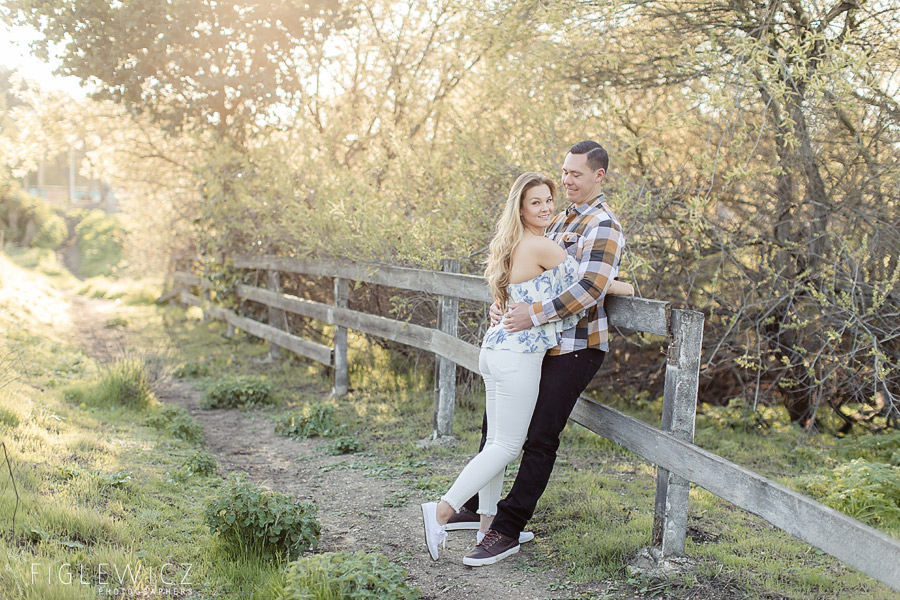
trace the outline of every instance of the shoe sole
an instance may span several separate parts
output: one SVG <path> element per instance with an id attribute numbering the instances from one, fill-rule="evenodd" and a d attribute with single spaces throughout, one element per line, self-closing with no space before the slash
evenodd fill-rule
<path id="1" fill-rule="evenodd" d="M 421 505 L 422 510 L 424 534 L 426 546 L 432 559 L 435 561 L 437 561 L 439 557 L 437 551 L 437 545 L 435 545 L 435 551 L 432 550 L 429 537 L 428 516 L 429 516 L 426 510 L 425 504 Z"/>
<path id="2" fill-rule="evenodd" d="M 466 557 L 463 558 L 463 564 L 465 565 L 474 567 L 492 565 L 518 552 L 521 546 L 517 545 L 500 554 L 482 559 L 477 559 Z"/>
<path id="3" fill-rule="evenodd" d="M 445 525 L 445 530 L 449 531 L 464 530 L 476 530 L 480 528 L 480 522 L 473 521 L 471 522 L 467 522 L 449 523 Z"/>

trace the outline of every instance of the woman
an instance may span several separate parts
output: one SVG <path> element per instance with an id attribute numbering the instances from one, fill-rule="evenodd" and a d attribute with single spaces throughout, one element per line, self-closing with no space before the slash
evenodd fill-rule
<path id="1" fill-rule="evenodd" d="M 477 491 L 481 518 L 481 532 L 487 531 L 497 510 L 506 466 L 517 457 L 523 446 L 537 397 L 542 362 L 545 351 L 557 345 L 560 333 L 576 325 L 582 315 L 577 315 L 512 334 L 505 331 L 501 322 L 491 327 L 485 334 L 479 359 L 479 369 L 485 381 L 486 397 L 487 433 L 484 448 L 467 465 L 441 500 L 422 504 L 426 544 L 433 559 L 438 560 L 438 546 L 447 539 L 444 526 L 453 514 Z M 538 173 L 525 173 L 516 180 L 511 189 L 492 241 L 485 275 L 497 304 L 504 307 L 513 302 L 534 302 L 557 296 L 578 280 L 577 262 L 556 243 L 542 235 L 553 215 L 554 182 Z M 607 292 L 623 295 L 633 295 L 633 286 L 614 281 Z"/>

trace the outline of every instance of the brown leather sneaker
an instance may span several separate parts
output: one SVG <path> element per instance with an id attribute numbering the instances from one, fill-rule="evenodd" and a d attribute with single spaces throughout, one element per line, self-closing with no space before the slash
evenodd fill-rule
<path id="1" fill-rule="evenodd" d="M 480 544 L 463 558 L 463 563 L 468 566 L 481 566 L 493 564 L 510 556 L 518 552 L 520 547 L 518 540 L 504 535 L 495 530 L 491 529 L 486 533 L 484 538 Z"/>
<path id="2" fill-rule="evenodd" d="M 480 515 L 464 507 L 451 516 L 444 529 L 448 531 L 461 530 L 479 529 L 480 525 Z"/>

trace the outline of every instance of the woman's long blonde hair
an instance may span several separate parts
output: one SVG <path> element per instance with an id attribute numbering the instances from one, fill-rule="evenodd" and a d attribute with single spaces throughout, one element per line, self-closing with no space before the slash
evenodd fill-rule
<path id="1" fill-rule="evenodd" d="M 518 177 L 511 188 L 502 214 L 497 224 L 490 246 L 485 275 L 493 296 L 503 310 L 508 302 L 508 289 L 512 260 L 512 253 L 525 234 L 525 230 L 521 215 L 521 203 L 527 191 L 541 185 L 547 185 L 555 197 L 555 183 L 539 173 L 527 172 Z"/>

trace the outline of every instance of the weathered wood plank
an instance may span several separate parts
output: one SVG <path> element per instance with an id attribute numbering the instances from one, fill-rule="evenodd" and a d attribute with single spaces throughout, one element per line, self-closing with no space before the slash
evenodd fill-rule
<path id="1" fill-rule="evenodd" d="M 480 348 L 436 330 L 422 326 L 346 309 L 334 308 L 334 322 L 352 329 L 432 352 L 453 361 L 457 364 L 477 373 Z"/>
<path id="2" fill-rule="evenodd" d="M 268 324 L 272 327 L 281 330 L 287 331 L 287 320 L 285 311 L 276 307 L 268 306 Z M 276 293 L 280 293 L 280 281 L 279 272 L 274 270 L 267 271 L 267 289 Z M 276 342 L 269 341 L 269 355 L 272 359 L 276 359 L 280 358 L 280 347 Z"/>
<path id="3" fill-rule="evenodd" d="M 182 291 L 179 296 L 180 301 L 185 304 L 189 306 L 202 306 L 202 300 L 198 297 L 193 295 L 186 291 Z"/>
<path id="4" fill-rule="evenodd" d="M 272 303 L 287 311 L 401 343 L 432 352 L 446 358 L 478 374 L 478 355 L 481 348 L 431 328 L 351 310 L 333 307 L 329 305 L 282 294 L 276 294 L 264 289 L 239 284 L 236 289 L 238 296 L 265 304 Z"/>
<path id="5" fill-rule="evenodd" d="M 482 277 L 378 264 L 354 264 L 329 260 L 313 260 L 268 256 L 241 255 L 234 258 L 234 265 L 238 268 L 274 269 L 300 274 L 343 278 L 433 294 L 489 303 L 493 301 L 489 290 Z M 669 304 L 661 301 L 617 296 L 607 296 L 605 306 L 611 325 L 664 336 L 669 334 L 668 317 Z"/>
<path id="6" fill-rule="evenodd" d="M 685 442 L 693 443 L 697 395 L 702 347 L 703 315 L 694 311 L 676 310 L 671 313 L 672 338 L 668 347 L 662 416 L 660 429 Z M 652 544 L 665 556 L 684 556 L 687 524 L 689 508 L 689 481 L 660 467 L 657 473 L 657 485 L 655 502 Z"/>
<path id="7" fill-rule="evenodd" d="M 347 357 L 348 345 L 348 332 L 347 328 L 335 325 L 334 330 L 334 379 L 332 393 L 335 397 L 342 397 L 348 394 L 348 361 Z M 349 300 L 349 281 L 341 278 L 334 278 L 334 297 L 335 307 L 347 309 Z"/>
<path id="8" fill-rule="evenodd" d="M 187 272 L 179 271 L 173 272 L 173 281 L 184 285 L 193 286 L 201 286 L 201 290 L 207 290 L 212 287 L 212 283 L 206 279 L 202 279 L 195 275 Z"/>
<path id="9" fill-rule="evenodd" d="M 300 355 L 330 366 L 332 362 L 332 348 L 313 342 L 251 319 L 237 315 L 233 311 L 212 305 L 206 305 L 205 310 L 212 317 L 224 321 L 237 328 L 245 331 L 255 336 L 277 344 Z M 186 304 L 194 306 L 205 306 L 201 299 L 186 292 L 182 292 L 181 301 Z"/>
<path id="10" fill-rule="evenodd" d="M 439 357 L 437 361 L 435 382 L 437 387 L 435 398 L 433 421 L 433 438 L 452 435 L 453 423 L 456 395 L 456 370 L 457 366 L 451 359 Z M 458 310 L 459 302 L 456 297 L 443 295 L 439 297 L 438 324 L 438 330 L 453 338 L 457 338 L 458 332 Z M 442 264 L 442 271 L 449 273 L 458 273 L 460 266 L 459 259 L 443 259 Z"/>
<path id="11" fill-rule="evenodd" d="M 265 289 L 247 285 L 240 284 L 235 287 L 236 295 L 241 298 L 276 307 L 288 312 L 330 323 L 333 323 L 333 307 L 329 305 L 304 299 L 288 294 L 275 293 Z"/>
<path id="12" fill-rule="evenodd" d="M 357 264 L 321 259 L 313 260 L 268 256 L 239 255 L 234 258 L 234 267 L 239 268 L 276 269 L 288 272 L 310 275 L 336 277 L 439 295 L 451 295 L 461 299 L 490 302 L 492 298 L 482 278 L 477 276 L 448 273 L 379 264 Z"/>
<path id="13" fill-rule="evenodd" d="M 793 536 L 820 549 L 868 575 L 900 592 L 900 541 L 839 512 L 707 451 L 662 432 L 634 418 L 582 396 L 571 414 L 572 420 L 638 454 L 647 460 L 700 486 L 712 493 L 760 517 Z"/>
<path id="14" fill-rule="evenodd" d="M 604 302 L 604 308 L 607 314 L 610 326 L 619 327 L 664 336 L 669 335 L 669 318 L 670 304 L 662 301 L 611 295 L 606 295 Z"/>

